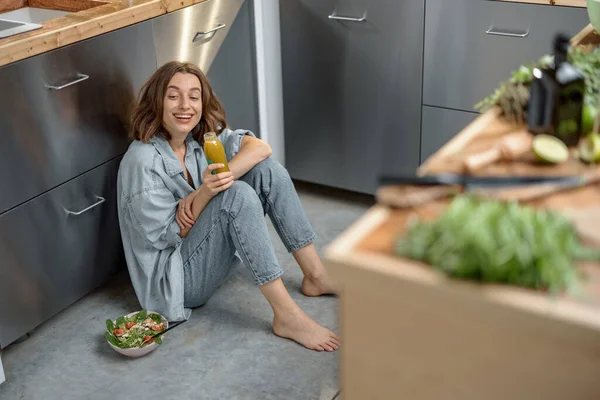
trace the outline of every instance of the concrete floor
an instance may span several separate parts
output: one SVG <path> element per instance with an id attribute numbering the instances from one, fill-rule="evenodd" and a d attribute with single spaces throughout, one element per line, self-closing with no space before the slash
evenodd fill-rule
<path id="1" fill-rule="evenodd" d="M 28 340 L 5 348 L 2 357 L 7 381 L 0 386 L 0 400 L 32 399 L 63 400 L 133 398 L 166 399 L 333 399 L 338 397 L 338 353 L 320 353 L 307 350 L 291 341 L 276 337 L 271 331 L 272 312 L 258 289 L 253 286 L 246 270 L 241 267 L 205 306 L 193 311 L 191 319 L 168 334 L 163 345 L 148 356 L 138 359 L 125 358 L 112 350 L 103 338 L 105 320 L 140 309 L 126 272 L 119 274 L 107 285 L 95 291 L 36 329 Z M 298 183 L 299 193 L 307 214 L 318 236 L 316 244 L 320 251 L 365 211 L 372 201 L 370 197 L 328 190 Z M 316 321 L 338 332 L 336 297 L 306 298 L 300 292 L 301 272 L 270 226 L 271 233 L 278 257 L 285 271 L 284 281 L 293 298 Z"/>

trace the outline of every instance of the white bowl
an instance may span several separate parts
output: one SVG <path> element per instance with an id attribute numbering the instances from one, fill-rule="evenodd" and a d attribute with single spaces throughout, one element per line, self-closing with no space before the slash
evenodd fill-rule
<path id="1" fill-rule="evenodd" d="M 155 342 L 143 347 L 125 348 L 126 349 L 120 348 L 115 346 L 107 340 L 107 343 L 117 352 L 123 355 L 134 358 L 144 356 L 150 353 L 156 349 L 160 345 Z M 155 314 L 160 316 L 165 327 L 165 329 L 168 329 L 168 322 L 165 317 L 155 312 L 148 311 L 148 315 Z M 125 315 L 125 318 L 129 317 L 138 313 L 139 311 Z M 166 333 L 161 336 L 162 341 L 166 335 Z"/>

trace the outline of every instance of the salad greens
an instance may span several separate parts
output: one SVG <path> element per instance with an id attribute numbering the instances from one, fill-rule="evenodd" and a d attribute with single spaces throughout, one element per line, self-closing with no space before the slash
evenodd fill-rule
<path id="1" fill-rule="evenodd" d="M 586 102 L 595 107 L 599 107 L 598 101 L 600 94 L 600 48 L 596 48 L 590 51 L 579 47 L 570 49 L 569 56 L 569 61 L 575 66 L 579 68 L 585 77 L 586 89 Z"/>
<path id="2" fill-rule="evenodd" d="M 156 336 L 162 333 L 166 328 L 160 315 L 155 313 L 148 313 L 145 309 L 133 315 L 128 317 L 121 316 L 115 321 L 108 319 L 106 323 L 107 332 L 105 332 L 105 338 L 112 344 L 117 347 L 125 349 L 130 348 L 143 347 L 154 342 L 160 345 L 162 342 L 161 338 Z"/>
<path id="3" fill-rule="evenodd" d="M 457 196 L 443 214 L 435 222 L 413 221 L 406 235 L 398 239 L 396 249 L 398 255 L 425 262 L 452 277 L 487 282 L 494 282 L 545 290 L 555 293 L 564 289 L 574 289 L 580 276 L 572 261 L 579 259 L 600 259 L 600 251 L 584 247 L 580 242 L 575 229 L 567 218 L 557 213 L 521 206 L 517 203 L 478 199 L 467 196 Z"/>

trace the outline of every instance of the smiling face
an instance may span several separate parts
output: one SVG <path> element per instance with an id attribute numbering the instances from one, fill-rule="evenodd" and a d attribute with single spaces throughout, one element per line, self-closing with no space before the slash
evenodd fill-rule
<path id="1" fill-rule="evenodd" d="M 172 139 L 179 140 L 184 139 L 193 128 L 199 123 L 202 116 L 202 89 L 200 81 L 196 75 L 189 73 L 184 73 L 178 72 L 173 76 L 168 85 L 163 102 L 163 126 L 171 136 Z"/>
<path id="2" fill-rule="evenodd" d="M 130 125 L 130 133 L 133 139 L 147 143 L 156 135 L 168 140 L 182 141 L 191 132 L 194 139 L 202 143 L 204 132 L 215 132 L 220 133 L 227 125 L 224 111 L 209 82 L 203 72 L 194 64 L 171 61 L 158 68 L 141 89 L 139 98 L 132 111 Z"/>

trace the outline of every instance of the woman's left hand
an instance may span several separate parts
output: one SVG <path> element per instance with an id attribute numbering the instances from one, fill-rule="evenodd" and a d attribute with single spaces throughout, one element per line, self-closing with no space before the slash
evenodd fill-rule
<path id="1" fill-rule="evenodd" d="M 193 201 L 197 194 L 197 191 L 195 191 L 183 199 L 179 201 L 178 207 L 176 215 L 176 220 L 181 229 L 190 228 L 194 225 L 195 221 L 192 211 L 192 207 Z"/>

